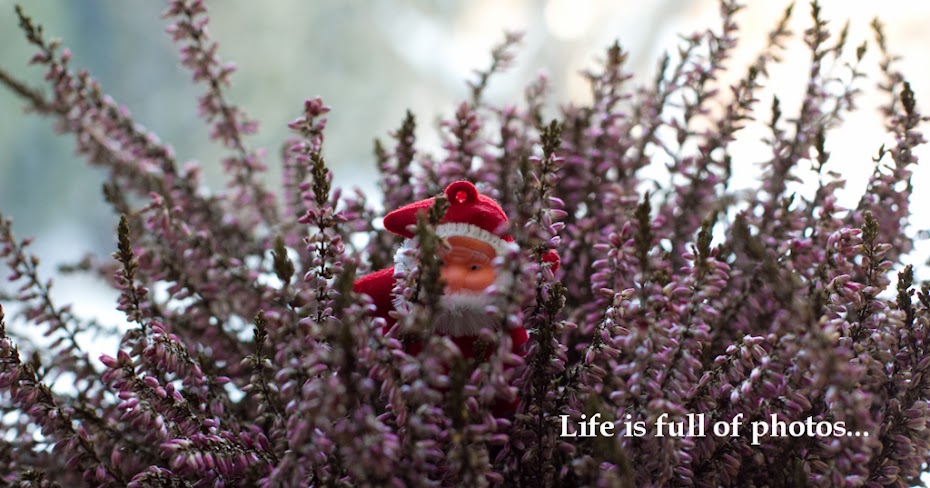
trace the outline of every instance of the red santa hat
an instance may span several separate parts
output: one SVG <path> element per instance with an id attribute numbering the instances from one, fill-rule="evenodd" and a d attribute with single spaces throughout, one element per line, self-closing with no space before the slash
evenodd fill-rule
<path id="1" fill-rule="evenodd" d="M 502 208 L 494 199 L 480 194 L 471 181 L 455 181 L 447 187 L 444 192 L 449 204 L 447 211 L 436 227 L 437 235 L 444 238 L 455 236 L 470 237 L 489 244 L 495 251 L 498 256 L 505 256 L 516 247 L 512 236 L 506 234 L 508 219 Z M 416 222 L 418 213 L 427 211 L 433 205 L 435 198 L 430 198 L 404 206 L 386 215 L 383 222 L 385 228 L 393 233 L 407 238 L 404 248 L 416 244 L 411 241 L 414 237 L 410 229 Z M 551 263 L 553 272 L 557 270 L 559 265 L 558 255 L 551 250 L 543 257 L 544 261 Z"/>

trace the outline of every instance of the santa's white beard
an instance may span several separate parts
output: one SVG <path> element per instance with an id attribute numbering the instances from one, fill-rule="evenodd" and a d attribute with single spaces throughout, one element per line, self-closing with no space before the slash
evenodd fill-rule
<path id="1" fill-rule="evenodd" d="M 430 325 L 430 331 L 439 334 L 453 337 L 477 335 L 482 329 L 496 326 L 494 317 L 488 314 L 485 309 L 487 305 L 491 304 L 492 299 L 491 295 L 476 293 L 458 293 L 441 295 L 438 306 L 433 315 Z M 404 300 L 402 296 L 397 296 L 393 299 L 395 310 L 409 313 L 409 306 Z"/>
<path id="2" fill-rule="evenodd" d="M 452 337 L 477 335 L 482 329 L 494 327 L 496 322 L 494 317 L 486 312 L 485 307 L 491 304 L 491 296 L 486 294 L 476 294 L 458 293 L 454 294 L 441 296 L 439 307 L 434 313 L 431 325 L 431 330 L 436 333 Z"/>

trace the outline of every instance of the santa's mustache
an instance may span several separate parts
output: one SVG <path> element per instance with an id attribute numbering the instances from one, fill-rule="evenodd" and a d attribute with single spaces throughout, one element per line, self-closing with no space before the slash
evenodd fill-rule
<path id="1" fill-rule="evenodd" d="M 493 298 L 489 294 L 460 292 L 452 294 L 445 294 L 440 297 L 439 307 L 434 312 L 431 323 L 433 332 L 448 336 L 476 336 L 482 329 L 494 327 L 496 323 L 495 317 L 486 311 L 486 307 L 492 303 Z"/>

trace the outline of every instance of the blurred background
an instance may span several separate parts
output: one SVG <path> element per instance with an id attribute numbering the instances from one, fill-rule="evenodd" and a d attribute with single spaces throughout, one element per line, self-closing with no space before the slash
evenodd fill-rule
<path id="1" fill-rule="evenodd" d="M 467 98 L 472 69 L 488 67 L 491 47 L 501 40 L 506 29 L 527 33 L 515 64 L 505 75 L 493 78 L 486 97 L 493 103 L 522 103 L 522 89 L 540 72 L 548 73 L 553 91 L 548 113 L 554 116 L 559 103 L 587 101 L 588 87 L 578 71 L 592 66 L 616 38 L 631 54 L 629 67 L 643 84 L 649 82 L 662 51 L 675 51 L 681 35 L 720 26 L 716 0 L 370 0 L 271 1 L 225 0 L 206 3 L 211 10 L 210 32 L 220 43 L 220 56 L 239 65 L 230 96 L 263 125 L 250 144 L 268 149 L 268 182 L 273 188 L 280 180 L 277 152 L 288 132 L 286 124 L 300 113 L 303 100 L 320 95 L 332 109 L 324 151 L 338 185 L 359 185 L 377 199 L 372 141 L 398 126 L 407 108 L 417 116 L 420 148 L 429 149 L 439 145 L 435 123 Z M 52 36 L 59 37 L 74 51 L 73 66 L 87 68 L 117 101 L 129 107 L 136 119 L 174 146 L 180 159 L 201 161 L 213 190 L 224 188 L 218 160 L 224 152 L 207 138 L 207 129 L 196 113 L 196 97 L 200 92 L 182 67 L 160 16 L 165 3 L 148 0 L 29 0 L 23 7 Z M 55 263 L 77 260 L 88 251 L 105 256 L 114 250 L 116 217 L 104 203 L 99 189 L 105 175 L 74 156 L 71 139 L 55 135 L 50 121 L 23 112 L 24 103 L 0 87 L 0 212 L 14 218 L 18 237 L 36 236 L 34 251 L 44 257 L 43 273 L 52 275 Z M 885 22 L 889 48 L 904 58 L 898 67 L 912 83 L 921 111 L 930 113 L 930 28 L 930 2 L 907 0 L 823 0 L 823 11 L 834 33 L 850 20 L 850 47 L 872 38 L 868 23 L 877 15 Z M 887 140 L 876 106 L 885 100 L 873 97 L 876 78 L 861 83 L 868 95 L 860 99 L 861 110 L 844 127 L 829 133 L 830 168 L 843 173 L 849 180 L 842 202 L 852 206 L 864 188 L 878 147 Z M 753 2 L 739 14 L 741 45 L 728 65 L 742 75 L 788 2 Z M 19 31 L 11 0 L 0 0 L 0 66 L 40 86 L 41 70 L 25 65 L 33 53 Z M 781 68 L 773 70 L 769 89 L 777 91 L 787 114 L 795 110 L 804 87 L 809 54 L 796 36 Z M 54 291 L 62 302 L 74 301 L 76 312 L 98 316 L 108 322 L 123 322 L 113 309 L 115 294 L 77 278 L 66 278 Z M 757 163 L 767 156 L 742 143 L 736 147 L 737 187 L 753 187 Z M 930 202 L 914 197 L 911 233 L 930 228 Z M 801 3 L 794 10 L 792 29 L 799 35 L 810 25 L 809 5 Z M 916 195 L 926 195 L 930 174 L 925 163 L 915 174 Z M 874 76 L 877 56 L 873 44 L 864 64 Z M 928 248 L 924 242 L 910 261 L 922 264 Z M 751 141 L 764 135 L 750 131 L 739 136 Z M 766 95 L 760 105 L 766 111 L 771 99 Z M 924 147 L 917 153 L 930 162 Z"/>

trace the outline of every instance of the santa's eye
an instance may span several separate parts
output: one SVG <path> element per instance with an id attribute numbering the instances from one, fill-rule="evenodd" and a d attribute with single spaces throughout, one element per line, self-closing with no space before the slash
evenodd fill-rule
<path id="1" fill-rule="evenodd" d="M 471 271 L 477 271 L 482 269 L 483 268 L 479 265 L 472 265 L 470 268 Z"/>
<path id="2" fill-rule="evenodd" d="M 438 264 L 441 268 L 442 267 L 446 265 L 445 261 L 440 259 L 439 261 L 438 259 Z"/>

